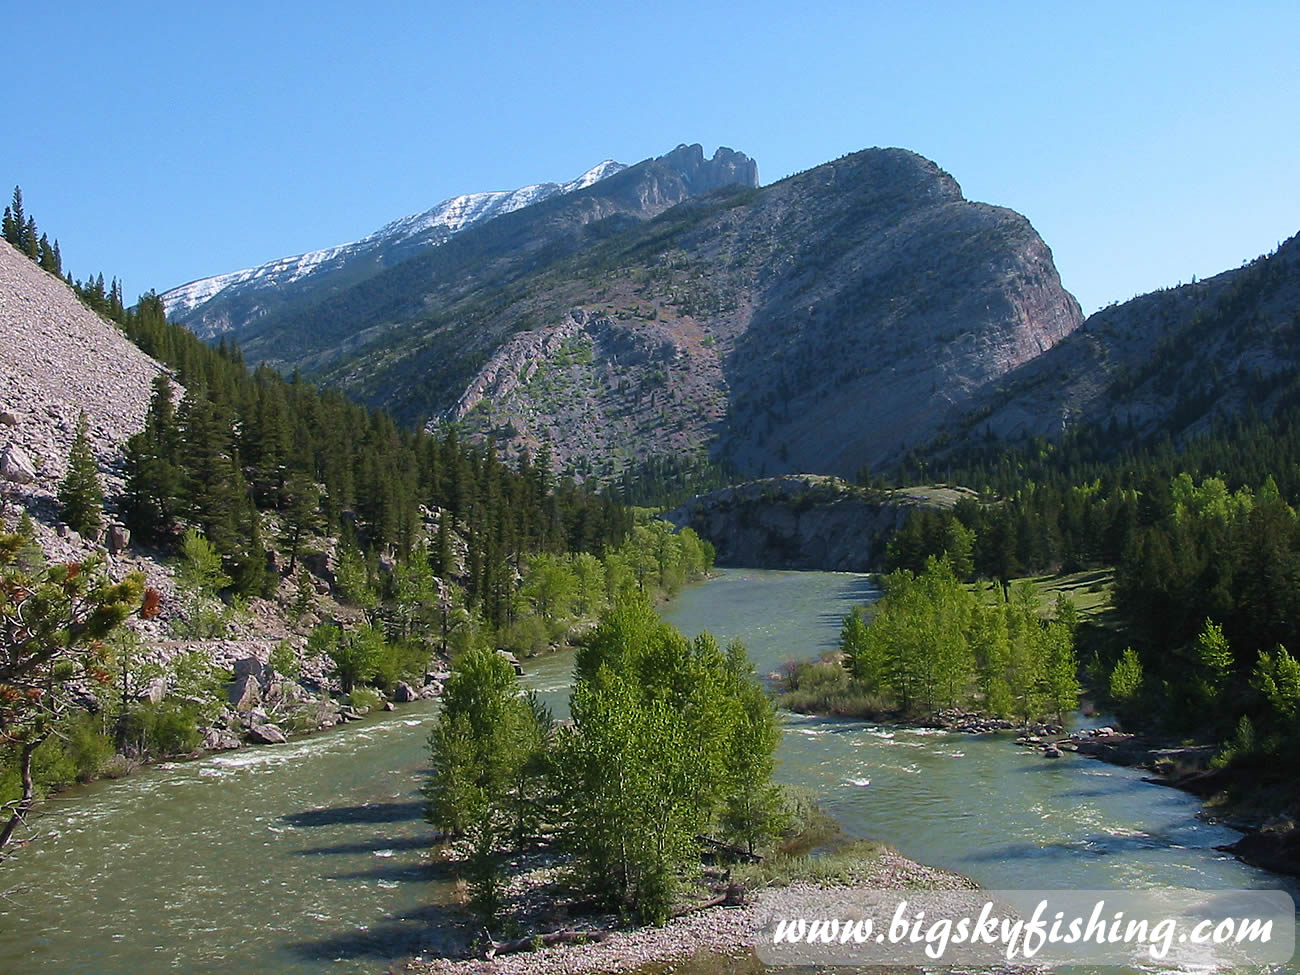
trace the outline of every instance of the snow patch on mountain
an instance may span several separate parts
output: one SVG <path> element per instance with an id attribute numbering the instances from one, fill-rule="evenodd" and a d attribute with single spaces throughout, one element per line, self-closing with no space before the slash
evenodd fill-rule
<path id="1" fill-rule="evenodd" d="M 534 184 L 514 190 L 465 194 L 445 200 L 429 210 L 399 218 L 360 240 L 273 261 L 262 265 L 197 280 L 170 290 L 161 296 L 169 317 L 183 319 L 208 302 L 224 294 L 294 283 L 320 270 L 322 266 L 333 267 L 349 259 L 387 247 L 425 238 L 427 245 L 436 246 L 458 232 L 483 221 L 509 213 L 553 196 L 579 191 L 627 167 L 613 160 L 605 160 L 570 182 Z"/>

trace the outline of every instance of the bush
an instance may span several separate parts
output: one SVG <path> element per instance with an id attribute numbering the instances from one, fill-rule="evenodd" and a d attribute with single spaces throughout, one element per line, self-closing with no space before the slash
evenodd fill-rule
<path id="1" fill-rule="evenodd" d="M 199 707 L 191 702 L 166 699 L 161 702 L 140 705 L 126 715 L 121 723 L 123 747 L 133 749 L 142 755 L 156 758 L 190 753 L 198 749 L 202 741 L 198 718 Z"/>
<path id="2" fill-rule="evenodd" d="M 112 741 L 104 734 L 101 717 L 77 711 L 60 721 L 57 734 L 46 739 L 33 755 L 32 772 L 38 795 L 46 795 L 78 782 L 90 781 L 99 775 L 115 755 Z M 7 748 L 0 756 L 0 803 L 18 798 L 22 792 L 20 776 L 14 751 Z"/>
<path id="3" fill-rule="evenodd" d="M 348 704 L 356 710 L 361 711 L 375 710 L 383 706 L 383 698 L 377 692 L 369 688 L 355 688 L 347 697 Z"/>
<path id="4" fill-rule="evenodd" d="M 887 703 L 881 695 L 868 691 L 852 680 L 844 667 L 834 659 L 791 665 L 785 669 L 784 682 L 785 689 L 777 698 L 779 706 L 798 713 L 829 714 L 847 717 L 872 718 L 890 712 Z"/>
<path id="5" fill-rule="evenodd" d="M 269 654 L 267 663 L 276 673 L 295 681 L 301 672 L 301 666 L 296 654 L 288 640 L 281 640 Z"/>
<path id="6" fill-rule="evenodd" d="M 430 650 L 418 640 L 406 640 L 387 644 L 382 652 L 378 654 L 375 671 L 372 679 L 375 685 L 387 692 L 391 692 L 400 680 L 412 680 L 421 684 L 430 659 Z"/>
<path id="7" fill-rule="evenodd" d="M 530 615 L 519 619 L 501 630 L 498 639 L 500 646 L 522 657 L 533 657 L 549 649 L 550 637 L 546 623 L 538 616 Z"/>

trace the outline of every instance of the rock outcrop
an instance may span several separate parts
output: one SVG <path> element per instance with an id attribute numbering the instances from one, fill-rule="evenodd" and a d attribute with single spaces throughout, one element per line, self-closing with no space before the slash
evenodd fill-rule
<path id="1" fill-rule="evenodd" d="M 141 429 L 151 394 L 151 384 L 163 367 L 139 350 L 118 329 L 83 305 L 61 279 L 44 271 L 6 243 L 0 242 L 0 407 L 14 421 L 0 426 L 0 451 L 11 447 L 28 457 L 36 477 L 30 482 L 38 495 L 48 498 L 64 475 L 79 413 L 86 413 L 92 450 L 110 487 L 120 485 L 121 447 L 127 437 Z"/>
<path id="2" fill-rule="evenodd" d="M 956 488 L 923 488 L 885 492 L 869 492 L 832 477 L 812 475 L 791 475 L 746 483 L 699 496 L 663 516 L 678 527 L 690 527 L 715 546 L 718 566 L 836 571 L 871 571 L 881 568 L 886 538 L 904 521 L 908 512 L 918 507 L 950 507 L 971 492 Z"/>
<path id="3" fill-rule="evenodd" d="M 1006 439 L 1028 436 L 1055 439 L 1074 426 L 1087 422 L 1115 432 L 1107 439 L 1117 449 L 1137 438 L 1169 433 L 1178 441 L 1206 431 L 1215 418 L 1232 418 L 1250 411 L 1266 416 L 1291 397 L 1287 380 L 1300 370 L 1300 343 L 1296 339 L 1296 317 L 1300 308 L 1300 234 L 1284 242 L 1274 253 L 1202 281 L 1158 290 L 1097 311 L 1067 338 L 1042 355 L 1011 369 L 996 386 L 977 393 L 968 412 L 945 425 L 946 440 L 957 443 L 990 435 Z"/>

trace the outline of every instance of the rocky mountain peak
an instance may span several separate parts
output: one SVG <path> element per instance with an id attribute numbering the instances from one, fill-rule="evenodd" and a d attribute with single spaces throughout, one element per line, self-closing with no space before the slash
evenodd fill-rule
<path id="1" fill-rule="evenodd" d="M 661 162 L 678 170 L 692 195 L 700 195 L 725 186 L 736 185 L 757 188 L 759 184 L 757 163 L 745 154 L 726 147 L 719 147 L 710 159 L 706 160 L 702 146 L 698 144 L 682 144 L 661 158 Z"/>

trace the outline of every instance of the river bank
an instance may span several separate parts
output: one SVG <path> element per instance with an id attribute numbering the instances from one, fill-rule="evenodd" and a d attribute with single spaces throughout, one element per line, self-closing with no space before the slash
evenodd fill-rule
<path id="1" fill-rule="evenodd" d="M 1230 853 L 1249 865 L 1277 873 L 1300 877 L 1300 829 L 1296 822 L 1296 797 L 1293 783 L 1265 785 L 1230 766 L 1215 768 L 1211 761 L 1219 748 L 1208 744 L 1189 744 L 1105 727 L 1032 740 L 1022 738 L 1018 743 L 1061 755 L 1069 752 L 1119 766 L 1140 768 L 1151 773 L 1144 781 L 1192 794 L 1202 801 L 1202 816 L 1208 821 L 1220 823 L 1244 834 L 1237 842 L 1216 846 L 1219 851 Z"/>
<path id="2" fill-rule="evenodd" d="M 801 857 L 793 867 L 787 863 L 782 881 L 748 890 L 741 905 L 720 905 L 678 916 L 661 927 L 621 927 L 613 915 L 583 926 L 597 935 L 584 943 L 543 947 L 491 958 L 413 958 L 398 970 L 415 975 L 542 975 L 639 971 L 649 966 L 714 956 L 751 957 L 764 923 L 775 914 L 797 916 L 810 897 L 831 890 L 956 890 L 979 889 L 973 881 L 959 874 L 915 862 L 878 843 L 849 843 L 841 851 L 817 858 Z M 470 939 L 466 939 L 461 950 L 470 951 Z M 760 872 L 738 875 L 759 878 Z"/>

